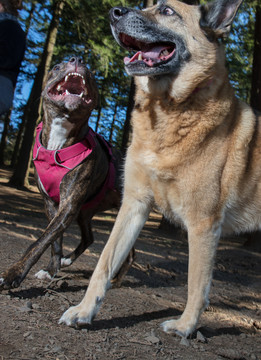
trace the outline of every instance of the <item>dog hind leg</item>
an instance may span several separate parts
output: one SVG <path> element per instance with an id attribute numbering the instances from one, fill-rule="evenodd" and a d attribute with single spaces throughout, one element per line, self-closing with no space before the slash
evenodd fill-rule
<path id="1" fill-rule="evenodd" d="M 135 248 L 133 247 L 130 252 L 127 258 L 114 278 L 112 279 L 111 284 L 112 284 L 114 288 L 116 288 L 120 287 L 123 280 L 123 279 L 128 271 L 131 267 L 134 262 L 135 258 Z"/>
<path id="2" fill-rule="evenodd" d="M 61 259 L 61 267 L 66 267 L 71 265 L 94 241 L 91 223 L 90 216 L 87 215 L 84 211 L 80 211 L 80 212 L 77 218 L 77 222 L 79 226 L 81 233 L 81 239 L 80 243 L 75 250 Z"/>
<path id="3" fill-rule="evenodd" d="M 55 242 L 51 244 L 51 258 L 49 263 L 45 270 L 43 269 L 39 271 L 34 276 L 40 280 L 45 280 L 50 281 L 53 277 L 57 275 L 57 274 L 60 270 L 61 266 L 62 255 L 62 251 L 63 235 L 61 235 L 58 240 L 54 241 Z"/>

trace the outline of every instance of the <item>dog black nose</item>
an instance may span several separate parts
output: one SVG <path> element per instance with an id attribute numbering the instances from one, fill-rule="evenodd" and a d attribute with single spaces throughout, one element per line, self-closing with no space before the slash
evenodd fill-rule
<path id="1" fill-rule="evenodd" d="M 72 57 L 69 59 L 69 63 L 73 65 L 75 64 L 76 65 L 80 64 L 84 64 L 84 62 L 82 58 L 76 57 Z"/>
<path id="2" fill-rule="evenodd" d="M 72 58 L 71 57 L 69 61 L 72 65 L 73 64 L 77 62 L 77 57 L 73 57 Z"/>
<path id="3" fill-rule="evenodd" d="M 121 17 L 129 12 L 128 8 L 124 7 L 115 7 L 110 10 L 110 18 L 112 23 L 113 23 L 119 20 Z"/>

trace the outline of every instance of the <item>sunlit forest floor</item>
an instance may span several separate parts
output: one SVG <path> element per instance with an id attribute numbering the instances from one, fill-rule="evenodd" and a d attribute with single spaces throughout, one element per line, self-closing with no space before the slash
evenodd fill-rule
<path id="1" fill-rule="evenodd" d="M 261 255 L 247 250 L 242 246 L 245 239 L 237 237 L 220 240 L 210 296 L 210 306 L 203 314 L 194 335 L 187 340 L 162 332 L 160 328 L 161 322 L 181 314 L 185 306 L 187 289 L 187 242 L 184 234 L 180 231 L 163 231 L 158 229 L 161 217 L 158 213 L 152 213 L 136 244 L 136 262 L 125 278 L 121 288 L 109 290 L 105 301 L 93 325 L 82 329 L 69 328 L 64 325 L 58 325 L 58 320 L 64 311 L 72 304 L 76 304 L 82 299 L 100 253 L 110 233 L 116 214 L 115 212 L 107 212 L 95 217 L 93 223 L 95 242 L 73 265 L 60 272 L 58 278 L 49 283 L 37 280 L 33 274 L 46 265 L 49 259 L 48 250 L 30 272 L 20 288 L 10 291 L 5 291 L 0 294 L 1 313 L 0 330 L 0 359 L 57 359 L 61 360 L 98 359 L 140 359 L 144 360 L 161 359 L 210 360 L 232 359 L 261 360 Z M 0 176 L 0 272 L 17 260 L 29 245 L 39 237 L 47 225 L 41 197 L 33 182 L 30 191 L 14 189 L 7 185 L 11 173 L 7 168 L 1 168 Z M 80 238 L 76 224 L 72 224 L 65 235 L 65 252 L 73 249 Z"/>

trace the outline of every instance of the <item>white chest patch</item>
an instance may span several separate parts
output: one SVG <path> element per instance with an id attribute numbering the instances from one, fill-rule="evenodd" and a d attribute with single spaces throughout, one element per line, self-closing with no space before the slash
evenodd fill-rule
<path id="1" fill-rule="evenodd" d="M 54 150 L 61 149 L 65 142 L 67 138 L 69 133 L 73 127 L 73 123 L 72 125 L 66 118 L 55 118 L 52 122 L 51 127 L 48 144 L 47 147 L 48 150 Z"/>

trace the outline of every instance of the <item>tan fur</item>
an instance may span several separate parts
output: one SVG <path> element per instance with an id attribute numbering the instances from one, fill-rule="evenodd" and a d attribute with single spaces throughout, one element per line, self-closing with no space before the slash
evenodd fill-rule
<path id="1" fill-rule="evenodd" d="M 180 319 L 167 321 L 162 325 L 165 332 L 173 332 L 186 337 L 194 330 L 201 313 L 207 305 L 215 252 L 221 232 L 226 233 L 258 229 L 261 223 L 261 142 L 260 126 L 251 108 L 237 100 L 229 83 L 225 67 L 223 48 L 208 40 L 199 25 L 199 14 L 198 7 L 189 6 L 175 0 L 166 2 L 176 9 L 183 16 L 183 21 L 170 21 L 154 14 L 157 6 L 145 11 L 153 19 L 184 37 L 192 58 L 183 66 L 176 77 L 169 75 L 163 76 L 159 79 L 146 76 L 135 77 L 136 87 L 135 108 L 132 115 L 133 131 L 132 142 L 128 150 L 125 167 L 124 200 L 112 233 L 97 266 L 84 299 L 78 306 L 70 308 L 63 316 L 60 321 L 69 325 L 76 324 L 89 323 L 97 312 L 111 278 L 123 261 L 147 218 L 152 205 L 156 204 L 163 214 L 171 220 L 179 220 L 188 230 L 189 250 L 188 298 L 186 308 Z"/>

